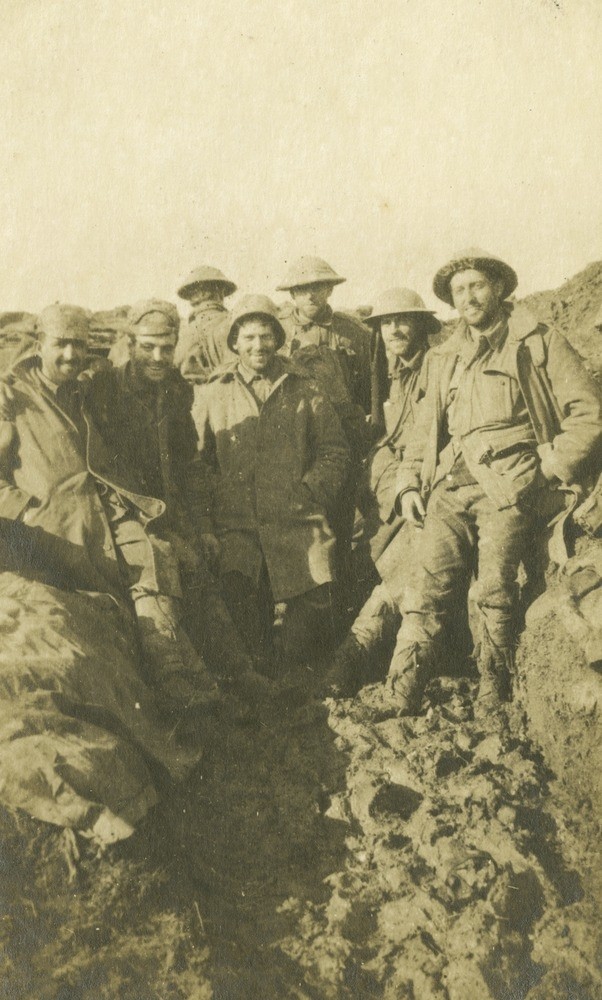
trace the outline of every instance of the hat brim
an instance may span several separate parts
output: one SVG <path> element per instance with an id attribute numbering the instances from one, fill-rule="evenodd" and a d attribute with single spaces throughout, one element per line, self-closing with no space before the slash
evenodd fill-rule
<path id="1" fill-rule="evenodd" d="M 216 279 L 209 279 L 206 281 L 196 281 L 185 284 L 177 290 L 177 295 L 185 300 L 189 300 L 196 291 L 206 285 L 221 285 L 224 289 L 225 298 L 231 295 L 237 290 L 237 286 L 232 282 L 226 280 Z"/>
<path id="2" fill-rule="evenodd" d="M 242 322 L 250 319 L 257 318 L 269 321 L 277 335 L 277 344 L 276 351 L 280 350 L 284 346 L 286 339 L 285 330 L 277 318 L 268 313 L 260 312 L 251 312 L 242 315 L 236 318 L 231 325 L 227 338 L 227 345 L 231 351 L 236 352 L 234 340 L 236 335 Z"/>
<path id="3" fill-rule="evenodd" d="M 289 291 L 295 288 L 300 288 L 318 284 L 328 285 L 333 287 L 347 281 L 347 279 L 342 277 L 335 278 L 315 279 L 292 283 L 294 284 L 283 284 L 276 286 L 276 291 Z"/>
<path id="4" fill-rule="evenodd" d="M 440 300 L 453 307 L 454 305 L 450 287 L 451 280 L 455 273 L 470 266 L 487 274 L 491 274 L 503 281 L 502 300 L 507 298 L 516 290 L 518 279 L 515 271 L 503 261 L 484 257 L 467 258 L 457 262 L 452 261 L 438 271 L 433 281 L 433 291 Z"/>
<path id="5" fill-rule="evenodd" d="M 407 315 L 415 315 L 421 317 L 425 333 L 429 336 L 437 333 L 441 330 L 442 324 L 435 316 L 431 310 L 412 309 L 393 312 L 388 312 L 373 314 L 362 321 L 366 324 L 375 326 L 384 318 L 388 316 Z"/>

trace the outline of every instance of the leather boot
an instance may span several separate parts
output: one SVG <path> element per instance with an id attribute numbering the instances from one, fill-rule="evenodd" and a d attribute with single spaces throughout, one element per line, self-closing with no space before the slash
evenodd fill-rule
<path id="1" fill-rule="evenodd" d="M 324 678 L 324 696 L 339 699 L 354 696 L 365 681 L 367 652 L 363 646 L 359 643 L 353 633 L 349 633 L 336 652 L 333 664 Z"/>
<path id="2" fill-rule="evenodd" d="M 408 715 L 417 715 L 420 710 L 425 689 L 428 682 L 434 675 L 432 657 L 428 651 L 416 645 L 408 648 L 403 657 L 393 664 L 386 681 L 391 706 L 397 716 Z"/>
<path id="3" fill-rule="evenodd" d="M 214 704 L 218 698 L 218 689 L 202 660 L 198 655 L 180 624 L 180 615 L 178 603 L 175 599 L 161 595 L 144 595 L 137 598 L 134 603 L 138 624 L 143 656 L 151 675 L 156 696 L 159 707 L 168 713 L 199 710 Z"/>
<path id="4" fill-rule="evenodd" d="M 512 700 L 512 683 L 514 668 L 514 656 L 513 651 L 496 649 L 490 647 L 488 643 L 483 643 L 479 652 L 478 661 L 480 676 L 479 689 L 474 708 L 476 717 L 485 718 L 489 713 L 497 711 L 503 704 Z"/>

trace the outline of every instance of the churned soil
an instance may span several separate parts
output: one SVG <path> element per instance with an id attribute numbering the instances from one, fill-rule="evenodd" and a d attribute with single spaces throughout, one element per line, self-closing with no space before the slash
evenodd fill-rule
<path id="1" fill-rule="evenodd" d="M 590 798 L 569 782 L 570 766 L 559 779 L 529 732 L 528 707 L 519 697 L 505 717 L 473 718 L 474 681 L 470 676 L 433 681 L 420 717 L 375 722 L 373 709 L 382 704 L 380 685 L 366 687 L 354 701 L 323 701 L 316 695 L 320 670 L 301 670 L 296 684 L 276 684 L 273 697 L 250 707 L 232 699 L 204 723 L 206 749 L 203 765 L 184 789 L 167 791 L 163 805 L 134 837 L 97 858 L 87 846 L 22 817 L 3 815 L 2 967 L 0 998 L 48 1000 L 210 1000 L 377 998 L 436 1000 L 596 1000 L 602 993 L 597 961 L 599 914 L 599 829 Z M 550 649 L 537 646 L 529 655 L 528 670 L 542 677 Z M 568 745 L 578 749 L 583 720 L 562 720 Z M 570 638 L 554 655 L 571 655 Z"/>

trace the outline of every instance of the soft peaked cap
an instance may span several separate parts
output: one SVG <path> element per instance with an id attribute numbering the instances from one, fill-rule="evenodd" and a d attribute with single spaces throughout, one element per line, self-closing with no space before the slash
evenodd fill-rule
<path id="1" fill-rule="evenodd" d="M 436 274 L 433 283 L 433 289 L 438 298 L 450 305 L 454 306 L 450 288 L 450 283 L 452 276 L 462 270 L 473 269 L 478 270 L 502 280 L 504 286 L 501 298 L 508 298 L 515 289 L 518 283 L 516 272 L 507 264 L 499 258 L 480 248 L 471 247 L 454 255 Z"/>
<path id="2" fill-rule="evenodd" d="M 81 338 L 89 335 L 90 323 L 90 314 L 83 308 L 67 304 L 55 303 L 44 308 L 38 318 L 37 326 L 39 331 L 51 337 L 71 337 Z"/>
<path id="3" fill-rule="evenodd" d="M 144 317 L 152 313 L 160 313 L 166 318 L 176 334 L 179 330 L 180 321 L 177 309 L 172 303 L 163 300 L 153 299 L 140 301 L 131 307 L 128 316 L 130 325 L 132 328 L 139 324 Z"/>

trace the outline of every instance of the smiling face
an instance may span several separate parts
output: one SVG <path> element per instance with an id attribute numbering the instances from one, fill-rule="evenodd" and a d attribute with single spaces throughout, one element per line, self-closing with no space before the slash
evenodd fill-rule
<path id="1" fill-rule="evenodd" d="M 275 329 L 269 320 L 258 316 L 244 320 L 240 323 L 233 349 L 238 353 L 241 362 L 246 368 L 259 374 L 268 371 L 272 364 L 277 350 L 277 337 Z"/>
<path id="2" fill-rule="evenodd" d="M 311 320 L 318 316 L 327 304 L 334 287 L 330 282 L 316 282 L 314 283 L 301 286 L 290 289 L 290 293 L 297 309 L 306 317 Z"/>
<path id="3" fill-rule="evenodd" d="M 165 379 L 173 367 L 175 350 L 178 336 L 168 318 L 161 313 L 151 312 L 143 317 L 135 327 L 135 335 L 131 344 L 131 362 L 137 377 L 153 382 L 160 382 Z"/>
<path id="4" fill-rule="evenodd" d="M 46 378 L 56 385 L 61 385 L 66 382 L 75 380 L 86 366 L 88 354 L 88 334 L 86 330 L 64 329 L 66 330 L 54 329 L 48 332 L 41 332 L 40 337 L 38 351 L 41 362 L 41 369 Z"/>
<path id="5" fill-rule="evenodd" d="M 423 320 L 419 313 L 399 313 L 383 316 L 380 321 L 380 330 L 387 354 L 407 360 L 411 359 L 424 344 L 425 338 L 423 330 Z"/>
<path id="6" fill-rule="evenodd" d="M 504 285 L 501 280 L 495 279 L 476 269 L 467 269 L 455 273 L 450 280 L 450 289 L 454 305 L 461 317 L 473 328 L 484 330 L 490 327 L 500 309 Z"/>

